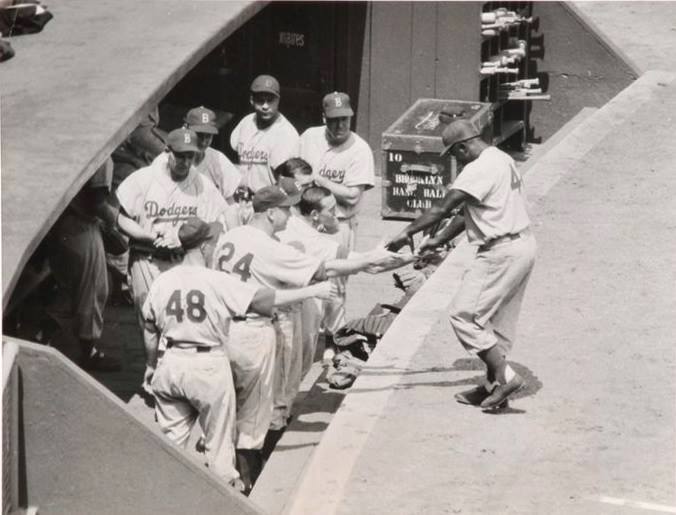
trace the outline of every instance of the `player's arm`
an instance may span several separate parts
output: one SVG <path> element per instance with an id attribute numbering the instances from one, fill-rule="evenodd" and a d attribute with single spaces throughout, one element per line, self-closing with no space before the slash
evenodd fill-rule
<path id="1" fill-rule="evenodd" d="M 445 227 L 434 236 L 421 243 L 419 250 L 430 249 L 440 246 L 447 242 L 452 240 L 460 234 L 462 233 L 465 228 L 465 221 L 463 215 L 455 215 Z"/>
<path id="2" fill-rule="evenodd" d="M 427 228 L 447 217 L 451 216 L 453 210 L 461 206 L 464 202 L 473 200 L 473 197 L 464 191 L 457 189 L 451 189 L 445 196 L 441 203 L 430 208 L 420 215 L 417 219 L 412 222 L 399 234 L 386 243 L 386 248 L 393 251 L 397 251 L 407 243 L 414 234 Z"/>
<path id="3" fill-rule="evenodd" d="M 137 241 L 152 244 L 157 236 L 144 229 L 135 221 L 122 213 L 119 213 L 117 219 L 117 225 L 124 234 Z"/>
<path id="4" fill-rule="evenodd" d="M 316 185 L 327 188 L 332 194 L 344 204 L 352 206 L 358 204 L 367 185 L 347 186 L 334 182 L 329 179 L 318 174 L 315 174 L 313 179 Z"/>
<path id="5" fill-rule="evenodd" d="M 248 310 L 266 316 L 271 316 L 273 308 L 295 303 L 310 298 L 315 297 L 326 300 L 330 300 L 337 295 L 337 291 L 336 286 L 332 283 L 325 281 L 300 288 L 284 290 L 267 288 L 260 288 L 255 294 Z"/>

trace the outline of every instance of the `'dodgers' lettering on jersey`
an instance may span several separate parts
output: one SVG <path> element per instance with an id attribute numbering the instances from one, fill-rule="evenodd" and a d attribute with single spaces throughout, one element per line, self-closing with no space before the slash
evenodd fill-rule
<path id="1" fill-rule="evenodd" d="M 240 161 L 241 162 L 249 163 L 254 164 L 268 164 L 268 152 L 264 150 L 256 149 L 253 148 L 245 149 L 241 143 L 237 149 Z"/>
<path id="2" fill-rule="evenodd" d="M 318 171 L 320 175 L 329 179 L 334 182 L 342 183 L 346 172 L 344 169 L 340 170 L 338 169 L 322 168 Z"/>
<path id="3" fill-rule="evenodd" d="M 189 218 L 198 216 L 196 206 L 180 206 L 173 204 L 170 206 L 160 208 L 158 203 L 155 201 L 147 201 L 144 206 L 147 219 L 157 218 L 155 221 L 164 221 L 173 222 L 174 227 L 179 221 L 183 221 Z"/>

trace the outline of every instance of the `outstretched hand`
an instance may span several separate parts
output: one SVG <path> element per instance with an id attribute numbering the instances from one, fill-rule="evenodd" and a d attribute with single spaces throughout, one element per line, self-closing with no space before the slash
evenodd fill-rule
<path id="1" fill-rule="evenodd" d="M 402 232 L 396 236 L 388 241 L 384 242 L 384 247 L 388 250 L 392 252 L 396 252 L 400 250 L 403 246 L 408 245 L 411 249 L 412 253 L 414 249 L 414 244 L 412 236 L 409 236 L 406 232 Z"/>
<path id="2" fill-rule="evenodd" d="M 339 294 L 339 290 L 337 285 L 332 281 L 323 281 L 314 285 L 316 289 L 316 297 L 322 300 L 331 301 L 337 300 Z"/>

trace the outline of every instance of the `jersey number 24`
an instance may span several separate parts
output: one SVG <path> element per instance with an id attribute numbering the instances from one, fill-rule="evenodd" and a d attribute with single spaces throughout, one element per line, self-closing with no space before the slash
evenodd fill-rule
<path id="1" fill-rule="evenodd" d="M 218 259 L 218 268 L 222 271 L 233 273 L 240 276 L 241 281 L 246 282 L 251 276 L 250 268 L 254 255 L 251 253 L 247 253 L 230 266 L 230 262 L 233 258 L 235 253 L 235 248 L 232 242 L 226 242 L 219 251 L 221 255 Z"/>

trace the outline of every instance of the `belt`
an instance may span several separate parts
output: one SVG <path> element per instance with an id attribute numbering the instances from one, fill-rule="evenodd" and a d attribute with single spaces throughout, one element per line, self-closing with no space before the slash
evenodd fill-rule
<path id="1" fill-rule="evenodd" d="M 477 251 L 485 251 L 490 249 L 497 244 L 508 241 L 512 241 L 518 239 L 527 235 L 527 229 L 526 229 L 518 233 L 512 234 L 508 234 L 494 238 L 479 246 Z"/>
<path id="2" fill-rule="evenodd" d="M 173 348 L 174 349 L 191 352 L 199 353 L 203 353 L 210 352 L 214 350 L 221 350 L 223 349 L 222 345 L 215 346 L 211 346 L 201 345 L 191 342 L 185 342 L 175 341 L 169 340 L 166 345 L 166 349 L 168 350 Z"/>

